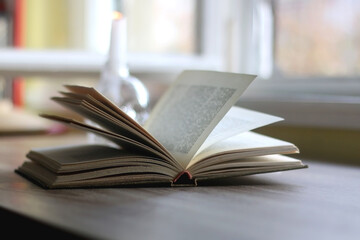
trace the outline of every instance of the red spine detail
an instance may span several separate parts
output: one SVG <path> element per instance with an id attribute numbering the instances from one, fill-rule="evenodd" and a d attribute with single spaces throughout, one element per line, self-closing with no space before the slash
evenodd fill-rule
<path id="1" fill-rule="evenodd" d="M 14 15 L 13 21 L 14 25 L 13 30 L 13 45 L 15 48 L 19 48 L 24 47 L 25 43 L 25 28 L 24 24 L 25 14 L 25 0 L 15 0 L 14 3 L 14 12 L 13 17 Z M 13 91 L 12 94 L 12 98 L 14 106 L 21 107 L 24 105 L 25 83 L 22 77 L 17 77 L 13 79 L 13 83 L 12 87 Z"/>
<path id="2" fill-rule="evenodd" d="M 25 31 L 24 33 L 25 28 L 24 24 L 25 14 L 25 1 L 23 0 L 15 0 L 14 5 L 14 16 L 13 23 L 14 21 L 13 36 L 13 43 L 14 47 L 23 47 L 24 45 L 24 41 Z"/>
<path id="3" fill-rule="evenodd" d="M 192 177 L 193 176 L 189 173 L 191 172 L 186 171 L 183 171 L 181 172 L 174 178 L 173 183 L 176 183 L 179 179 L 179 178 L 185 174 L 186 174 L 191 181 Z"/>

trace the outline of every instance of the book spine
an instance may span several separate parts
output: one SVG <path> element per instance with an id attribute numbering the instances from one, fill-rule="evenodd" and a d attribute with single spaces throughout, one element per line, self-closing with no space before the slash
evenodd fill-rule
<path id="1" fill-rule="evenodd" d="M 185 170 L 185 171 L 180 172 L 173 180 L 171 185 L 174 186 L 197 186 L 197 183 L 195 179 L 189 171 Z"/>
<path id="2" fill-rule="evenodd" d="M 24 28 L 25 0 L 16 0 L 14 3 L 13 34 L 13 46 L 16 48 L 22 48 L 24 45 L 24 33 L 25 29 Z M 24 103 L 24 94 L 25 83 L 23 78 L 21 77 L 17 77 L 13 79 L 13 83 L 12 88 L 13 90 L 12 95 L 12 99 L 14 106 L 19 107 L 23 107 Z"/>

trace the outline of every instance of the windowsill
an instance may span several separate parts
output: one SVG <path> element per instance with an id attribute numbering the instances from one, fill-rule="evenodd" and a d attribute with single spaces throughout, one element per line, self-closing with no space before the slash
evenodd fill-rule
<path id="1" fill-rule="evenodd" d="M 67 76 L 94 77 L 98 77 L 101 70 L 106 60 L 106 55 L 94 52 L 90 52 L 78 50 L 33 50 L 11 49 L 0 49 L 0 71 L 2 76 L 63 76 Z M 221 65 L 215 56 L 207 55 L 167 55 L 145 54 L 129 54 L 128 59 L 129 67 L 132 73 L 169 74 L 177 73 L 185 69 L 220 69 Z"/>

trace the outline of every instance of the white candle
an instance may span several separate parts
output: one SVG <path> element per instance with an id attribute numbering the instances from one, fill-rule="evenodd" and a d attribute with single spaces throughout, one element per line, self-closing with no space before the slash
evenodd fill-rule
<path id="1" fill-rule="evenodd" d="M 126 67 L 127 63 L 127 21 L 123 14 L 122 14 L 118 12 L 114 12 L 114 15 L 112 23 L 111 32 L 111 36 L 109 52 L 109 57 L 108 62 L 110 69 L 115 70 L 120 68 L 118 67 Z"/>

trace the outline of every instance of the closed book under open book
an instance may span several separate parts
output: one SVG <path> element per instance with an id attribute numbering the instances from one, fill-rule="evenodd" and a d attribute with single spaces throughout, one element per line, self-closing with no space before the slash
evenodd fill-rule
<path id="1" fill-rule="evenodd" d="M 113 144 L 91 144 L 71 146 L 61 146 L 33 149 L 27 155 L 27 159 L 16 171 L 47 188 L 97 187 L 145 184 L 169 184 L 169 186 L 196 186 L 198 181 L 211 179 L 297 169 L 307 167 L 301 161 L 284 155 L 298 153 L 298 148 L 291 143 L 255 133 L 251 130 L 282 120 L 281 118 L 234 106 L 250 83 L 256 78 L 252 75 L 207 71 L 184 71 L 171 86 L 153 109 L 145 125 L 141 126 L 93 88 L 78 86 L 66 86 L 69 92 L 60 92 L 64 96 L 52 98 L 56 102 L 93 122 L 93 125 L 54 115 L 42 114 L 42 116 L 97 135 L 106 139 Z"/>

